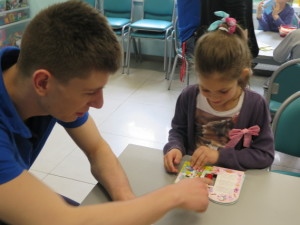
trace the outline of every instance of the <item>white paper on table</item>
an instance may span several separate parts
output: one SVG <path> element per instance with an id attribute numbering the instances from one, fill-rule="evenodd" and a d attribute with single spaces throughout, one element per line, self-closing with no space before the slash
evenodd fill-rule
<path id="1" fill-rule="evenodd" d="M 271 45 L 260 42 L 258 42 L 259 49 L 263 51 L 271 51 L 275 49 L 271 46 Z"/>

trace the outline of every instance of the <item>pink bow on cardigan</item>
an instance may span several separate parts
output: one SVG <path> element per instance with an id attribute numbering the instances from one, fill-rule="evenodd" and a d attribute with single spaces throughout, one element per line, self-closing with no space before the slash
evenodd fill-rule
<path id="1" fill-rule="evenodd" d="M 233 129 L 229 132 L 229 136 L 230 140 L 225 147 L 227 148 L 231 148 L 235 147 L 242 137 L 244 137 L 243 144 L 244 147 L 249 147 L 252 139 L 252 135 L 258 136 L 258 135 L 260 131 L 260 126 L 259 128 L 258 124 L 247 129 Z"/>

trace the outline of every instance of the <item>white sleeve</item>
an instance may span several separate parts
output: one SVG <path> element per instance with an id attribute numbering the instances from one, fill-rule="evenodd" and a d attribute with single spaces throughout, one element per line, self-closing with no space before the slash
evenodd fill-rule
<path id="1" fill-rule="evenodd" d="M 298 41 L 299 44 L 300 40 L 300 35 L 299 29 L 288 34 L 280 43 L 275 49 L 273 53 L 273 58 L 278 62 L 282 63 L 286 61 L 290 60 L 290 55 L 291 57 L 292 50 L 295 46 Z M 298 38 L 299 40 L 297 40 Z"/>

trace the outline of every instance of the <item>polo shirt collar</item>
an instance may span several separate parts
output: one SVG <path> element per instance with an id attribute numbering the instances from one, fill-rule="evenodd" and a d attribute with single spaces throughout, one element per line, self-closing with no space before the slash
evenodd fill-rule
<path id="1" fill-rule="evenodd" d="M 0 108 L 0 119 L 1 123 L 3 123 L 7 129 L 13 133 L 18 134 L 25 138 L 31 138 L 32 134 L 19 115 L 10 97 L 7 92 L 3 79 L 3 68 L 6 69 L 8 68 L 17 62 L 18 56 L 20 51 L 18 48 L 12 47 L 7 47 L 0 50 L 0 59 L 1 63 L 0 68 L 0 103 L 1 101 Z"/>

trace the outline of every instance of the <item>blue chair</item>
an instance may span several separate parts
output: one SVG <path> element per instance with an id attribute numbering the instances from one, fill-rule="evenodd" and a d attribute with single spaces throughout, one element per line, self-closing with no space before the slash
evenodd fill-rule
<path id="1" fill-rule="evenodd" d="M 143 5 L 143 18 L 132 23 L 129 27 L 129 38 L 127 48 L 126 62 L 127 68 L 127 74 L 129 74 L 130 60 L 130 51 L 131 39 L 137 38 L 139 41 L 141 38 L 156 39 L 165 40 L 164 49 L 164 71 L 168 70 L 167 69 L 167 56 L 168 40 L 171 39 L 172 35 L 173 24 L 175 7 L 175 0 L 144 0 Z M 141 56 L 141 50 L 139 44 L 139 53 Z"/>
<path id="2" fill-rule="evenodd" d="M 272 125 L 272 129 L 274 134 L 275 142 L 275 150 L 295 157 L 300 157 L 300 121 L 299 117 L 300 113 L 300 91 L 295 93 L 283 102 L 281 106 L 276 113 Z M 271 169 L 272 172 L 276 172 L 289 175 L 300 177 L 300 173 L 289 171 L 273 170 Z"/>
<path id="3" fill-rule="evenodd" d="M 86 2 L 92 6 L 92 7 L 96 7 L 97 3 L 98 3 L 97 0 L 84 0 L 84 2 Z"/>
<path id="4" fill-rule="evenodd" d="M 295 11 L 294 16 L 292 21 L 292 25 L 296 26 L 298 29 L 300 26 L 300 20 L 296 12 Z"/>
<path id="5" fill-rule="evenodd" d="M 132 20 L 133 14 L 133 1 L 131 0 L 103 0 L 103 13 L 106 17 L 110 25 L 116 34 L 117 35 L 121 37 L 121 41 L 123 49 L 125 49 L 124 42 L 126 41 L 124 41 L 127 35 L 128 37 L 128 30 Z M 124 57 L 123 56 L 123 60 L 122 73 L 123 73 L 126 66 Z"/>
<path id="6" fill-rule="evenodd" d="M 296 92 L 300 90 L 300 59 L 293 59 L 283 64 L 277 69 L 274 72 L 270 78 L 269 82 L 265 90 L 266 101 L 269 105 L 270 111 L 273 117 L 283 102 L 290 96 Z"/>
<path id="7" fill-rule="evenodd" d="M 189 85 L 189 61 L 192 61 L 184 57 L 183 57 L 181 45 L 179 37 L 178 26 L 178 18 L 176 18 L 174 26 L 173 37 L 174 35 L 174 45 L 176 54 L 174 60 L 171 73 L 169 79 L 168 91 L 169 90 L 170 90 L 172 82 L 174 78 L 175 69 L 177 64 L 178 58 L 179 58 L 184 61 L 185 61 L 186 65 L 185 75 L 187 79 L 187 85 Z"/>

